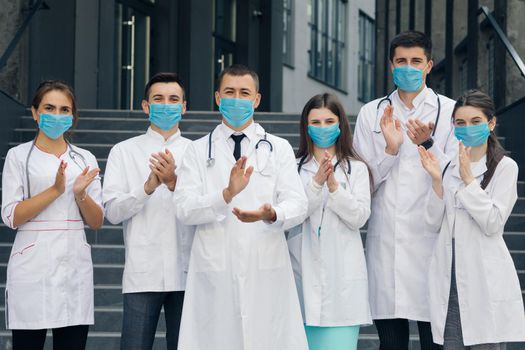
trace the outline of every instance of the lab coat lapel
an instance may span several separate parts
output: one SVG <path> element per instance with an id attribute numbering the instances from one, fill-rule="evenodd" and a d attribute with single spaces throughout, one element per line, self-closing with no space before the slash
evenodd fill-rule
<path id="1" fill-rule="evenodd" d="M 218 125 L 215 129 L 213 133 L 212 140 L 212 157 L 215 157 L 214 152 L 217 152 L 217 158 L 222 159 L 232 166 L 234 165 L 236 161 L 233 155 L 233 151 L 228 144 L 227 140 L 224 136 L 224 132 L 220 129 L 222 125 Z"/>

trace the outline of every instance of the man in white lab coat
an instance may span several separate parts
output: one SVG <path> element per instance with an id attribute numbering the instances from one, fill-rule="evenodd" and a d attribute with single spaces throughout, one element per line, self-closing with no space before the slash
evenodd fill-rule
<path id="1" fill-rule="evenodd" d="M 398 34 L 390 43 L 390 63 L 396 90 L 385 97 L 368 103 L 360 110 L 355 129 L 355 149 L 369 165 L 373 174 L 374 186 L 371 215 L 368 226 L 366 243 L 371 313 L 379 333 L 381 350 L 407 349 L 409 338 L 408 320 L 417 320 L 422 350 L 435 348 L 431 336 L 427 280 L 430 259 L 437 236 L 428 230 L 423 219 L 424 215 L 426 195 L 431 189 L 431 181 L 420 164 L 417 148 L 419 144 L 430 150 L 445 164 L 449 156 L 457 152 L 457 144 L 453 132 L 451 117 L 454 101 L 435 92 L 426 86 L 426 78 L 432 68 L 432 45 L 430 39 L 420 32 L 411 31 Z"/>
<path id="2" fill-rule="evenodd" d="M 124 306 L 121 350 L 148 350 L 152 348 L 160 312 L 164 308 L 167 346 L 169 350 L 177 349 L 178 335 L 183 302 L 187 267 L 194 229 L 183 225 L 176 219 L 173 193 L 177 185 L 176 167 L 191 141 L 181 136 L 179 123 L 186 108 L 183 86 L 175 73 L 158 73 L 147 83 L 142 104 L 143 110 L 149 116 L 150 126 L 146 133 L 119 143 L 113 147 L 108 158 L 104 180 L 103 197 L 107 218 L 112 224 L 124 223 L 125 263 L 123 280 Z"/>
<path id="3" fill-rule="evenodd" d="M 185 224 L 197 225 L 194 242 L 191 252 L 186 293 L 180 333 L 179 350 L 265 350 L 272 349 L 307 350 L 307 345 L 303 323 L 285 238 L 284 230 L 303 222 L 307 209 L 307 200 L 297 171 L 292 147 L 286 140 L 267 133 L 253 118 L 254 109 L 258 107 L 261 97 L 258 91 L 258 78 L 256 73 L 244 66 L 235 65 L 224 70 L 219 76 L 215 98 L 222 116 L 222 122 L 208 135 L 192 143 L 185 154 L 179 173 L 179 182 L 175 195 L 177 215 Z"/>

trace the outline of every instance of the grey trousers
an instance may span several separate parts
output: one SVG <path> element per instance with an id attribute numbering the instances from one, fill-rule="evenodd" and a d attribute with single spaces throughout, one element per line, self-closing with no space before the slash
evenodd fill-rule
<path id="1" fill-rule="evenodd" d="M 455 243 L 453 239 L 452 246 L 452 254 L 451 285 L 450 289 L 448 309 L 445 326 L 443 350 L 506 350 L 506 343 L 488 344 L 481 344 L 469 346 L 465 346 L 463 342 L 458 296 L 456 281 L 455 266 Z"/>

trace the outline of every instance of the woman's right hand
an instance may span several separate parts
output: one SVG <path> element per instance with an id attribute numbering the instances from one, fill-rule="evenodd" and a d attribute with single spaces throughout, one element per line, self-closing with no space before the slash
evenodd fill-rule
<path id="1" fill-rule="evenodd" d="M 65 184 L 66 178 L 65 171 L 67 167 L 68 163 L 62 160 L 57 171 L 55 181 L 53 187 L 59 194 L 63 194 L 65 190 Z"/>
<path id="2" fill-rule="evenodd" d="M 418 149 L 422 166 L 432 178 L 434 181 L 441 180 L 441 175 L 442 177 L 441 170 L 439 160 L 433 155 L 431 151 L 427 150 L 422 146 L 419 146 Z"/>
<path id="3" fill-rule="evenodd" d="M 329 152 L 325 151 L 325 153 L 323 159 L 322 159 L 317 172 L 314 176 L 313 179 L 318 186 L 323 186 L 327 179 L 330 174 L 330 172 L 332 168 L 332 160 L 331 162 L 332 157 Z"/>

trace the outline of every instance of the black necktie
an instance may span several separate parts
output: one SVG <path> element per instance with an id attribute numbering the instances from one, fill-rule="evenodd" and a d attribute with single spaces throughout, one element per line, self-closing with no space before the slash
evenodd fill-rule
<path id="1" fill-rule="evenodd" d="M 246 135 L 244 134 L 236 135 L 232 134 L 231 137 L 234 140 L 235 144 L 233 154 L 236 161 L 241 157 L 241 142 Z"/>

